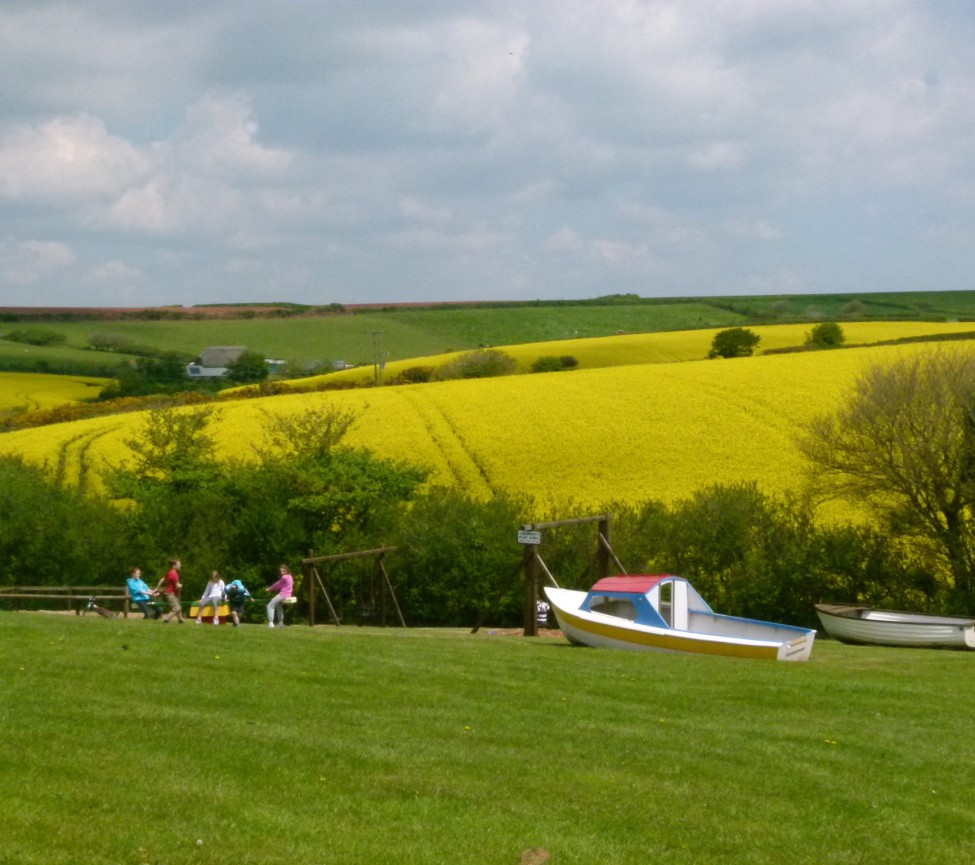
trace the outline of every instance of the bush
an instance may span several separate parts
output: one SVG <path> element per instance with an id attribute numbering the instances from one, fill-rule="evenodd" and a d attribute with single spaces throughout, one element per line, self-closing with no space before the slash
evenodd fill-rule
<path id="1" fill-rule="evenodd" d="M 116 334 L 100 334 L 96 333 L 91 335 L 88 340 L 88 344 L 93 350 L 109 352 L 115 352 L 133 354 L 138 353 L 131 350 L 137 346 L 128 337 Z"/>
<path id="2" fill-rule="evenodd" d="M 842 328 L 838 323 L 832 322 L 824 322 L 814 326 L 806 335 L 806 345 L 822 348 L 834 348 L 843 344 L 845 340 L 845 335 Z"/>
<path id="3" fill-rule="evenodd" d="M 531 366 L 532 372 L 537 373 L 559 371 L 563 370 L 561 359 L 555 356 L 543 356 L 534 361 Z"/>
<path id="4" fill-rule="evenodd" d="M 514 359 L 502 351 L 495 349 L 479 349 L 464 354 L 442 366 L 437 371 L 436 378 L 440 380 L 481 378 L 508 375 L 514 372 L 516 365 Z"/>
<path id="5" fill-rule="evenodd" d="M 521 547 L 517 544 L 516 531 L 524 519 L 524 502 L 502 496 L 487 502 L 477 501 L 458 491 L 437 489 L 418 499 L 403 517 L 397 529 L 397 551 L 391 563 L 403 588 L 396 592 L 408 625 L 447 625 L 471 627 L 479 623 L 501 626 L 521 626 L 524 591 Z"/>
<path id="6" fill-rule="evenodd" d="M 434 371 L 433 367 L 427 366 L 414 366 L 403 370 L 397 376 L 390 380 L 389 384 L 401 384 L 424 383 L 431 381 L 434 376 Z"/>
<path id="7" fill-rule="evenodd" d="M 714 336 L 708 358 L 726 358 L 747 357 L 752 355 L 760 340 L 759 336 L 749 329 L 740 327 L 721 330 Z"/>
<path id="8" fill-rule="evenodd" d="M 127 363 L 118 369 L 115 381 L 102 390 L 99 399 L 108 400 L 122 397 L 143 396 L 156 393 L 172 393 L 182 390 L 187 390 L 193 383 L 187 378 L 184 356 L 174 352 L 168 352 L 157 358 L 140 357 L 133 363 Z"/>
<path id="9" fill-rule="evenodd" d="M 229 364 L 227 368 L 226 378 L 230 381 L 239 384 L 257 383 L 265 380 L 269 374 L 269 369 L 264 357 L 261 353 L 251 350 L 247 350 Z"/>
<path id="10" fill-rule="evenodd" d="M 552 356 L 543 356 L 534 361 L 531 367 L 532 372 L 537 373 L 559 371 L 572 368 L 578 366 L 578 360 L 571 356 L 564 356 L 560 357 Z"/>
<path id="11" fill-rule="evenodd" d="M 5 334 L 3 338 L 10 341 L 39 346 L 59 345 L 66 342 L 66 335 L 54 331 L 37 328 L 29 328 L 24 330 L 16 330 L 9 333 Z"/>
<path id="12" fill-rule="evenodd" d="M 118 543 L 125 516 L 102 499 L 90 498 L 60 485 L 40 468 L 26 465 L 17 457 L 1 457 L 0 462 L 0 560 L 4 563 L 0 578 L 0 585 L 31 585 L 60 584 L 91 585 L 122 581 L 127 567 L 135 563 L 126 560 L 130 550 Z"/>

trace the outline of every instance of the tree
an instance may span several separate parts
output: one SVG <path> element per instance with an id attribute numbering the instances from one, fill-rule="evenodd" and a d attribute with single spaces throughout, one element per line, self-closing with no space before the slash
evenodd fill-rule
<path id="1" fill-rule="evenodd" d="M 886 366 L 874 366 L 857 380 L 850 402 L 834 414 L 819 417 L 810 422 L 798 444 L 812 465 L 816 486 L 821 492 L 851 498 L 871 505 L 893 533 L 906 539 L 949 572 L 954 592 L 953 606 L 972 608 L 975 592 L 975 357 L 960 351 L 942 351 L 908 357 Z"/>
<path id="2" fill-rule="evenodd" d="M 157 357 L 139 357 L 132 363 L 123 364 L 119 369 L 116 380 L 101 391 L 100 399 L 110 399 L 128 396 L 139 396 L 157 393 L 173 393 L 187 388 L 189 384 L 186 374 L 185 359 L 177 352 L 166 352 Z"/>
<path id="3" fill-rule="evenodd" d="M 233 500 L 232 510 L 235 535 L 233 556 L 243 564 L 268 559 L 286 561 L 311 549 L 322 555 L 347 550 L 361 544 L 374 545 L 393 530 L 401 505 L 411 500 L 428 475 L 426 470 L 416 466 L 379 459 L 368 452 L 343 445 L 343 439 L 358 417 L 350 411 L 326 406 L 321 409 L 310 408 L 292 414 L 266 415 L 266 441 L 254 447 L 256 460 L 232 462 L 226 469 L 226 490 Z"/>
<path id="4" fill-rule="evenodd" d="M 149 411 L 142 430 L 124 442 L 134 456 L 133 464 L 111 471 L 107 477 L 110 489 L 117 495 L 131 497 L 134 486 L 158 488 L 176 492 L 195 492 L 211 483 L 221 473 L 216 461 L 216 445 L 208 429 L 209 424 L 219 417 L 219 412 L 211 407 L 189 411 L 170 408 Z"/>
<path id="5" fill-rule="evenodd" d="M 149 412 L 142 428 L 125 442 L 132 453 L 132 459 L 120 463 L 106 474 L 106 486 L 113 497 L 126 503 L 126 536 L 117 540 L 128 549 L 133 561 L 150 565 L 177 554 L 193 562 L 192 573 L 184 573 L 189 591 L 201 590 L 211 569 L 225 567 L 234 548 L 233 502 L 226 491 L 225 466 L 219 462 L 217 448 L 208 426 L 218 415 L 213 409 L 191 410 L 169 408 Z"/>
<path id="6" fill-rule="evenodd" d="M 132 562 L 128 559 L 129 551 L 117 541 L 123 532 L 124 514 L 99 497 L 89 496 L 58 482 L 48 471 L 25 463 L 20 457 L 0 456 L 0 561 L 4 562 L 0 575 L 0 585 L 100 584 L 110 580 L 118 581 Z"/>
<path id="7" fill-rule="evenodd" d="M 814 326 L 806 335 L 806 345 L 821 348 L 834 348 L 842 345 L 845 341 L 845 335 L 842 328 L 838 323 L 832 322 L 824 322 Z"/>
<path id="8" fill-rule="evenodd" d="M 721 330 L 714 336 L 708 358 L 712 359 L 719 357 L 724 358 L 747 357 L 752 355 L 760 340 L 759 336 L 749 329 L 740 327 Z"/>
<path id="9" fill-rule="evenodd" d="M 263 355 L 255 351 L 248 350 L 243 352 L 240 356 L 228 365 L 226 375 L 229 380 L 240 384 L 260 382 L 268 378 L 269 370 Z"/>

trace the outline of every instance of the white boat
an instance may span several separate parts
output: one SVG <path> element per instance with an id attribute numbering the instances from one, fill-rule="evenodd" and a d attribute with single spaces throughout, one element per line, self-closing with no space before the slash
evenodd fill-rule
<path id="1" fill-rule="evenodd" d="M 830 636 L 845 643 L 909 647 L 946 647 L 975 649 L 975 619 L 875 609 L 869 606 L 816 604 L 816 610 L 823 627 Z"/>
<path id="2" fill-rule="evenodd" d="M 587 592 L 547 587 L 545 591 L 563 633 L 573 643 L 586 646 L 675 652 L 800 661 L 809 659 L 816 634 L 815 630 L 715 613 L 692 586 L 683 578 L 667 574 L 609 577 L 601 579 Z"/>

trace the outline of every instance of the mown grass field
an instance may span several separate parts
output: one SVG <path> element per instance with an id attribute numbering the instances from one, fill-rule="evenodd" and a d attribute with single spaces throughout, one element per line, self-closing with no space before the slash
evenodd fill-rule
<path id="1" fill-rule="evenodd" d="M 245 626 L 239 629 L 0 612 L 0 774 L 0 862 L 22 865 L 182 865 L 186 863 L 441 865 L 445 862 L 516 865 L 532 847 L 548 851 L 552 865 L 698 865 L 709 862 L 886 865 L 963 862 L 970 856 L 975 807 L 962 773 L 974 756 L 969 723 L 975 709 L 970 653 L 849 647 L 821 640 L 806 664 L 578 649 L 558 639 L 496 636 L 459 631 Z"/>
<path id="2" fill-rule="evenodd" d="M 350 409 L 360 417 L 347 441 L 389 458 L 417 462 L 431 469 L 431 483 L 459 487 L 484 498 L 503 490 L 530 495 L 547 511 L 571 502 L 577 507 L 599 507 L 617 502 L 635 503 L 651 499 L 672 503 L 713 482 L 754 481 L 774 495 L 802 489 L 805 467 L 795 442 L 801 423 L 842 403 L 859 373 L 870 365 L 933 349 L 925 343 L 832 351 L 763 356 L 733 360 L 650 363 L 543 374 L 347 391 L 286 395 L 220 404 L 214 430 L 221 452 L 230 457 L 247 458 L 262 439 L 267 413 L 297 414 L 307 410 Z M 125 440 L 138 432 L 143 416 L 127 414 L 0 434 L 0 453 L 20 454 L 33 463 L 45 464 L 64 480 L 93 485 L 103 468 L 127 459 Z M 971 342 L 953 344 L 944 350 L 972 351 Z M 827 515 L 846 516 L 845 506 L 834 505 Z"/>

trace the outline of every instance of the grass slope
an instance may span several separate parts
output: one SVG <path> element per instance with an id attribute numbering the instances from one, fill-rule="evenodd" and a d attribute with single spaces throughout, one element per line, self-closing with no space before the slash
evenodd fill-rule
<path id="1" fill-rule="evenodd" d="M 196 356 L 208 345 L 245 345 L 266 355 L 286 359 L 299 368 L 308 363 L 340 360 L 371 365 L 374 355 L 374 332 L 382 332 L 382 350 L 389 361 L 432 356 L 489 345 L 497 346 L 613 335 L 617 333 L 646 333 L 794 321 L 810 323 L 825 320 L 853 321 L 858 318 L 919 319 L 950 321 L 975 319 L 975 292 L 918 292 L 853 295 L 809 295 L 652 299 L 616 305 L 557 304 L 483 307 L 453 306 L 361 312 L 356 314 L 277 318 L 180 320 L 114 320 L 110 318 L 39 322 L 37 326 L 65 334 L 69 345 L 55 348 L 26 347 L 0 340 L 0 369 L 35 369 L 34 363 L 47 363 L 51 371 L 99 373 L 125 360 L 125 355 L 84 351 L 92 335 L 119 335 L 138 345 Z M 23 327 L 23 321 L 0 325 L 0 333 Z"/>
<path id="2" fill-rule="evenodd" d="M 54 322 L 47 327 L 67 336 L 71 346 L 84 347 L 92 334 L 120 335 L 140 345 L 195 355 L 208 345 L 245 345 L 268 356 L 284 358 L 296 363 L 343 360 L 350 363 L 373 363 L 373 332 L 382 332 L 382 349 L 390 360 L 428 356 L 486 345 L 500 345 L 575 337 L 604 336 L 621 331 L 648 332 L 740 323 L 742 315 L 701 304 L 682 303 L 639 306 L 601 307 L 580 306 L 497 308 L 457 308 L 271 319 Z"/>
<path id="3" fill-rule="evenodd" d="M 0 339 L 0 369 L 11 371 L 46 372 L 57 374 L 101 376 L 112 373 L 127 360 L 134 360 L 133 356 L 122 354 L 86 350 L 82 344 L 63 346 L 34 346 Z"/>
<path id="4" fill-rule="evenodd" d="M 530 847 L 549 851 L 553 865 L 732 862 L 749 863 L 919 865 L 965 860 L 970 852 L 975 805 L 955 770 L 973 759 L 971 653 L 859 648 L 820 641 L 807 665 L 578 649 L 559 640 L 478 635 L 455 631 L 184 626 L 0 612 L 0 716 L 3 726 L 0 861 L 27 865 L 164 865 L 249 862 L 420 865 L 449 862 L 514 865 Z"/>

